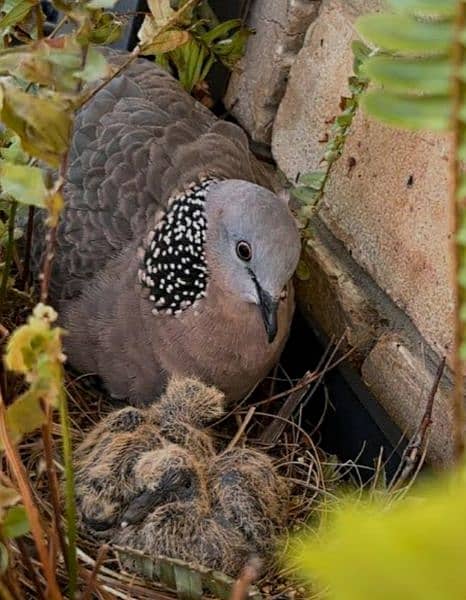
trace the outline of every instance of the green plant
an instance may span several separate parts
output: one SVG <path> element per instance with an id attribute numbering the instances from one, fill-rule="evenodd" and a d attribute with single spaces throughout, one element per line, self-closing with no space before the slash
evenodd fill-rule
<path id="1" fill-rule="evenodd" d="M 207 0 L 148 0 L 151 14 L 146 17 L 138 35 L 141 42 L 145 47 L 143 54 L 155 55 L 159 64 L 173 71 L 185 89 L 191 93 L 202 85 L 213 64 L 217 61 L 232 69 L 243 54 L 246 42 L 252 31 L 244 26 L 239 18 L 219 23 L 209 6 Z"/>
<path id="2" fill-rule="evenodd" d="M 340 498 L 328 515 L 324 526 L 316 533 L 295 539 L 290 556 L 290 562 L 315 591 L 330 599 L 361 600 L 418 600 L 460 600 L 466 596 L 466 577 L 463 569 L 466 552 L 466 482 L 463 469 L 458 473 L 452 473 L 419 486 L 401 501 L 392 503 L 389 495 L 381 494 L 360 498 L 353 496 Z"/>

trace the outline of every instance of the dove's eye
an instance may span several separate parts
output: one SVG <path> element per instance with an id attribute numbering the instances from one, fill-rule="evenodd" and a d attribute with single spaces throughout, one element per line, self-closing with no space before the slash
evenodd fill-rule
<path id="1" fill-rule="evenodd" d="M 252 255 L 252 251 L 251 247 L 249 243 L 243 240 L 237 243 L 236 248 L 236 252 L 239 258 L 244 261 L 247 262 L 251 260 Z"/>

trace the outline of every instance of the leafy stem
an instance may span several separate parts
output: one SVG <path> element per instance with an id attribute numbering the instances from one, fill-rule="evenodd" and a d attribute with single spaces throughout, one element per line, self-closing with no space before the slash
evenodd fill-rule
<path id="1" fill-rule="evenodd" d="M 348 79 L 348 84 L 351 95 L 347 97 L 342 97 L 340 103 L 341 113 L 335 117 L 332 127 L 330 131 L 322 160 L 320 169 L 308 172 L 298 177 L 298 184 L 291 192 L 301 205 L 300 215 L 306 224 L 308 219 L 317 209 L 323 197 L 327 183 L 333 167 L 341 156 L 351 126 L 359 105 L 359 100 L 362 94 L 367 89 L 368 79 L 361 74 L 361 66 L 365 58 L 373 53 L 362 43 L 356 40 L 353 44 L 354 62 L 354 75 Z"/>

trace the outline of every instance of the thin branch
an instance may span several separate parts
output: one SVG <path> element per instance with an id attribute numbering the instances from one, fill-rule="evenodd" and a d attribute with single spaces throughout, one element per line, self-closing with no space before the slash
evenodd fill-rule
<path id="1" fill-rule="evenodd" d="M 44 452 L 51 502 L 53 510 L 58 538 L 63 557 L 67 562 L 67 548 L 62 530 L 60 516 L 61 518 L 61 512 L 58 480 L 55 465 L 53 458 L 52 418 L 52 410 L 49 404 L 44 407 L 46 415 L 46 419 L 42 429 L 42 436 L 44 444 Z"/>
<path id="2" fill-rule="evenodd" d="M 70 423 L 66 393 L 63 393 L 59 405 L 61 433 L 63 448 L 63 454 L 65 477 L 65 497 L 66 519 L 68 527 L 68 548 L 67 561 L 69 580 L 69 597 L 73 599 L 77 584 L 78 561 L 77 563 L 77 520 L 75 498 L 76 498 L 74 476 L 72 449 L 72 437 L 70 427 Z"/>
<path id="3" fill-rule="evenodd" d="M 22 539 L 17 537 L 16 543 L 20 552 L 25 567 L 30 577 L 35 589 L 37 596 L 36 596 L 38 600 L 45 600 L 45 598 L 39 581 L 36 574 L 35 568 L 32 563 L 30 559 L 28 551 Z"/>
<path id="4" fill-rule="evenodd" d="M 0 306 L 5 302 L 8 284 L 8 279 L 10 272 L 13 255 L 15 221 L 17 205 L 17 201 L 11 201 L 10 211 L 8 221 L 8 239 L 3 272 L 0 290 Z"/>
<path id="5" fill-rule="evenodd" d="M 59 31 L 68 21 L 69 17 L 66 14 L 57 24 L 53 30 L 49 35 L 48 38 L 53 38 Z"/>
<path id="6" fill-rule="evenodd" d="M 226 450 L 229 450 L 235 447 L 243 435 L 247 426 L 251 420 L 255 412 L 256 408 L 255 406 L 251 406 L 248 411 L 245 417 L 237 431 L 235 435 L 227 446 Z"/>
<path id="7" fill-rule="evenodd" d="M 27 291 L 29 286 L 30 264 L 31 256 L 32 241 L 34 226 L 34 222 L 35 206 L 29 206 L 27 227 L 25 248 L 23 262 L 23 269 L 21 283 L 21 288 L 25 291 Z"/>
<path id="8" fill-rule="evenodd" d="M 95 563 L 90 576 L 86 587 L 82 595 L 81 600 L 91 600 L 92 596 L 92 593 L 96 586 L 97 578 L 99 570 L 107 554 L 109 549 L 109 545 L 102 545 L 99 549 Z"/>
<path id="9" fill-rule="evenodd" d="M 465 56 L 465 50 L 462 39 L 466 21 L 466 7 L 465 2 L 461 0 L 458 5 L 455 27 L 455 40 L 452 54 L 454 73 L 452 84 L 453 101 L 452 122 L 453 129 L 452 148 L 450 203 L 450 210 L 453 223 L 453 233 L 451 237 L 454 268 L 454 350 L 453 354 L 454 388 L 452 398 L 454 455 L 456 463 L 461 463 L 464 451 L 464 362 L 461 357 L 461 349 L 462 343 L 466 342 L 465 328 L 461 319 L 460 311 L 466 302 L 466 292 L 462 288 L 460 282 L 460 273 L 462 266 L 466 259 L 466 253 L 457 236 L 458 230 L 466 214 L 466 197 L 458 197 L 463 172 L 462 165 L 459 155 L 460 145 L 464 140 L 463 125 L 461 113 L 465 98 L 465 88 L 462 78 L 462 73 Z"/>
<path id="10" fill-rule="evenodd" d="M 445 367 L 446 359 L 447 358 L 443 357 L 438 367 L 430 393 L 428 398 L 422 419 L 414 435 L 404 451 L 399 467 L 392 480 L 393 484 L 390 485 L 391 490 L 398 490 L 412 477 L 423 456 L 427 447 L 428 437 L 432 421 L 432 415 L 434 402 Z"/>
<path id="11" fill-rule="evenodd" d="M 58 222 L 58 218 L 55 218 L 53 224 L 49 228 L 46 235 L 46 246 L 42 271 L 40 277 L 41 286 L 40 297 L 40 301 L 45 304 L 47 302 L 52 271 L 53 261 L 55 254 L 57 236 Z M 59 177 L 55 184 L 54 188 L 51 192 L 51 194 L 61 194 L 65 182 L 68 160 L 68 153 L 65 153 L 60 164 Z"/>
<path id="12" fill-rule="evenodd" d="M 295 412 L 298 406 L 305 406 L 320 384 L 327 373 L 332 367 L 332 363 L 344 339 L 346 334 L 342 335 L 332 351 L 330 353 L 330 345 L 327 349 L 318 368 L 316 373 L 307 372 L 293 389 L 287 391 L 289 395 L 286 401 L 280 409 L 277 416 L 283 419 L 275 419 L 271 422 L 263 433 L 260 439 L 263 444 L 274 444 L 283 432 L 286 426 L 286 420 L 290 419 Z M 308 389 L 312 382 L 315 382 L 307 400 L 304 400 L 308 392 Z"/>

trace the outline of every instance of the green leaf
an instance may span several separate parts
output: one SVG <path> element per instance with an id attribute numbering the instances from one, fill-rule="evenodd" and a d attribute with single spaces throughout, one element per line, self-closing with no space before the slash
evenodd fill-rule
<path id="1" fill-rule="evenodd" d="M 38 0 L 21 0 L 20 2 L 16 3 L 6 15 L 0 19 L 0 35 L 4 35 L 8 30 L 11 27 L 21 22 L 28 14 L 33 7 L 38 4 Z"/>
<path id="2" fill-rule="evenodd" d="M 9 146 L 0 148 L 0 156 L 4 159 L 12 163 L 19 164 L 26 164 L 29 160 L 29 158 L 22 148 L 20 138 L 15 133 L 13 137 Z"/>
<path id="3" fill-rule="evenodd" d="M 346 113 L 348 114 L 343 113 L 343 114 L 338 115 L 335 120 L 335 122 L 338 127 L 338 129 L 347 128 L 352 123 L 353 115 L 352 113 Z"/>
<path id="4" fill-rule="evenodd" d="M 353 71 L 359 78 L 361 74 L 361 68 L 363 64 L 371 53 L 373 51 L 360 40 L 354 40 L 351 45 L 354 58 L 353 63 Z"/>
<path id="5" fill-rule="evenodd" d="M 221 62 L 231 69 L 242 57 L 245 51 L 247 41 L 253 32 L 250 30 L 243 28 L 235 33 L 229 38 L 216 43 L 213 47 L 213 52 L 220 58 Z"/>
<path id="6" fill-rule="evenodd" d="M 201 39 L 208 45 L 213 43 L 228 36 L 229 33 L 234 29 L 241 27 L 242 23 L 241 19 L 232 19 L 219 24 L 215 27 L 201 36 Z"/>
<path id="7" fill-rule="evenodd" d="M 99 17 L 95 22 L 91 30 L 88 34 L 88 41 L 97 44 L 110 44 L 118 40 L 121 36 L 123 29 L 123 23 L 113 13 L 107 12 L 102 12 Z"/>
<path id="8" fill-rule="evenodd" d="M 424 17 L 453 17 L 456 13 L 458 5 L 458 0 L 388 0 L 389 6 L 390 4 L 395 11 L 412 14 Z"/>
<path id="9" fill-rule="evenodd" d="M 299 176 L 299 182 L 300 185 L 306 186 L 318 191 L 321 190 L 327 176 L 327 172 L 322 170 L 309 172 Z"/>
<path id="10" fill-rule="evenodd" d="M 358 61 L 363 62 L 368 58 L 372 51 L 369 47 L 359 40 L 354 40 L 351 45 L 352 51 L 354 56 Z"/>
<path id="11" fill-rule="evenodd" d="M 466 342 L 463 342 L 460 347 L 460 352 L 459 350 L 460 357 L 463 361 L 466 360 Z"/>
<path id="12" fill-rule="evenodd" d="M 446 59 L 408 59 L 397 56 L 375 56 L 367 59 L 362 68 L 365 74 L 371 79 L 384 86 L 387 91 L 392 92 L 409 93 L 413 92 L 434 95 L 448 95 L 450 90 L 452 70 L 451 63 Z"/>
<path id="13" fill-rule="evenodd" d="M 90 45 L 86 57 L 86 61 L 84 69 L 75 73 L 75 77 L 87 82 L 91 82 L 106 77 L 110 75 L 110 66 L 105 58 L 98 50 L 91 46 Z"/>
<path id="14" fill-rule="evenodd" d="M 0 165 L 0 184 L 3 191 L 11 196 L 20 203 L 41 207 L 45 207 L 45 199 L 48 193 L 47 187 L 45 187 L 42 170 L 37 167 L 22 165 L 17 165 L 3 161 Z"/>
<path id="15" fill-rule="evenodd" d="M 8 509 L 1 525 L 1 530 L 4 537 L 10 539 L 22 536 L 29 532 L 29 523 L 26 511 L 23 506 L 15 506 Z"/>
<path id="16" fill-rule="evenodd" d="M 466 198 L 466 174 L 462 174 L 460 179 L 459 186 L 457 192 L 457 196 L 458 200 L 460 200 L 464 198 Z"/>
<path id="17" fill-rule="evenodd" d="M 426 129 L 438 131 L 447 131 L 450 125 L 450 104 L 448 98 L 431 96 L 423 97 L 406 97 L 394 95 L 381 90 L 366 92 L 361 98 L 361 104 L 368 114 L 389 125 L 413 130 Z"/>
<path id="18" fill-rule="evenodd" d="M 394 52 L 418 55 L 424 55 L 445 54 L 449 52 L 453 41 L 453 24 L 449 22 L 441 22 L 421 21 L 407 16 L 386 14 L 372 14 L 360 17 L 356 23 L 356 29 L 366 40 L 378 47 Z"/>
<path id="19" fill-rule="evenodd" d="M 300 202 L 304 204 L 309 204 L 313 205 L 317 201 L 320 196 L 321 192 L 316 190 L 309 187 L 302 186 L 298 186 L 291 190 L 291 195 Z"/>
<path id="20" fill-rule="evenodd" d="M 28 94 L 13 86 L 5 83 L 0 86 L 0 120 L 17 133 L 20 138 L 24 150 L 34 157 L 41 159 L 53 166 L 58 166 L 63 155 L 67 150 L 71 126 L 71 113 L 69 103 L 65 100 L 58 96 L 39 97 Z"/>
<path id="21" fill-rule="evenodd" d="M 300 259 L 298 263 L 298 265 L 296 269 L 295 276 L 301 281 L 308 281 L 311 277 L 312 273 L 310 268 L 304 260 Z"/>

